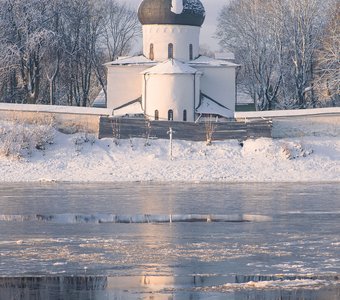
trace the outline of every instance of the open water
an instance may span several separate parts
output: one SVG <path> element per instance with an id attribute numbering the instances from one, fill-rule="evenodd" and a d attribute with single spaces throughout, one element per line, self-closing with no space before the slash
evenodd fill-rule
<path id="1" fill-rule="evenodd" d="M 49 184 L 0 184 L 0 299 L 156 299 L 340 299 L 340 186 L 334 183 L 324 184 L 218 184 L 204 183 L 196 184 L 113 183 L 92 184 L 53 183 Z"/>

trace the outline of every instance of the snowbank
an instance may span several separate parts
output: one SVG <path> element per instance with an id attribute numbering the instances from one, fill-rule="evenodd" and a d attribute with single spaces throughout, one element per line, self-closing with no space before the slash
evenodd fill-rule
<path id="1" fill-rule="evenodd" d="M 169 156 L 169 140 L 152 140 L 148 142 L 142 139 L 120 140 L 106 139 L 98 140 L 93 136 L 82 133 L 67 135 L 55 131 L 52 138 L 49 130 L 49 138 L 44 145 L 40 147 L 24 144 L 20 147 L 13 147 L 17 153 L 7 154 L 1 151 L 5 134 L 1 134 L 8 130 L 9 124 L 0 123 L 0 177 L 0 182 L 66 181 L 89 182 L 155 181 L 160 182 L 199 182 L 203 181 L 228 182 L 340 182 L 340 137 L 308 137 L 288 139 L 266 139 L 248 140 L 241 144 L 235 140 L 219 142 L 214 142 L 212 146 L 206 146 L 204 142 L 173 141 L 173 161 Z M 27 146 L 31 151 L 24 150 Z M 19 139 L 13 139 L 14 144 Z"/>

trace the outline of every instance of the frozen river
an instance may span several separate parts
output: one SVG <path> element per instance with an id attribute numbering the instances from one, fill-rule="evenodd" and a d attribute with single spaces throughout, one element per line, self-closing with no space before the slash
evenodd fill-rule
<path id="1" fill-rule="evenodd" d="M 336 184 L 154 184 L 133 183 L 116 184 L 0 184 L 0 299 L 211 299 L 340 299 L 340 186 Z"/>

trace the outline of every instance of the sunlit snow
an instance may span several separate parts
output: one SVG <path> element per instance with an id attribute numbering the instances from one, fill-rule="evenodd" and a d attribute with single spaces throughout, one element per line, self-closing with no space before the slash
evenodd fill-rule
<path id="1" fill-rule="evenodd" d="M 287 138 L 283 139 L 271 139 L 267 138 L 251 139 L 241 142 L 236 140 L 218 141 L 213 141 L 212 146 L 207 146 L 205 142 L 194 142 L 173 140 L 173 161 L 169 155 L 169 140 L 149 140 L 133 138 L 129 140 L 105 139 L 99 140 L 93 135 L 82 133 L 67 135 L 54 130 L 39 129 L 42 134 L 48 136 L 44 139 L 33 138 L 26 131 L 19 139 L 15 137 L 13 142 L 7 141 L 11 134 L 6 133 L 24 129 L 13 124 L 1 122 L 0 127 L 0 133 L 2 137 L 0 161 L 0 181 L 5 182 L 36 181 L 54 181 L 107 182 L 140 181 L 177 182 L 181 181 L 198 182 L 206 181 L 229 182 L 313 182 L 340 181 L 340 139 L 336 136 Z M 24 142 L 28 135 L 34 143 Z M 28 132 L 36 132 L 32 128 Z"/>

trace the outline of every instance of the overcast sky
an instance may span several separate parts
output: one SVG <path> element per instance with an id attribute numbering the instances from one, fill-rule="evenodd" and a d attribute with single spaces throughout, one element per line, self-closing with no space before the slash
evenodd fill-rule
<path id="1" fill-rule="evenodd" d="M 212 37 L 216 30 L 217 21 L 216 20 L 219 13 L 224 4 L 228 3 L 228 0 L 201 0 L 205 8 L 206 12 L 206 18 L 204 23 L 202 27 L 201 35 L 201 39 L 200 43 L 204 46 L 210 48 L 210 50 L 217 51 L 219 47 L 218 46 L 218 41 Z M 129 4 L 137 9 L 142 0 L 117 0 L 123 3 L 123 2 Z"/>

